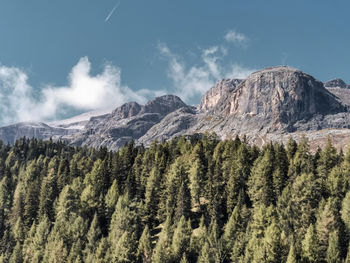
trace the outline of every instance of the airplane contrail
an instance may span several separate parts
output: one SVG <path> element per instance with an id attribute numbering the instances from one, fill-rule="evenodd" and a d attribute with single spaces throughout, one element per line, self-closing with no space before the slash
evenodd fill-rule
<path id="1" fill-rule="evenodd" d="M 105 20 L 106 23 L 111 17 L 116 10 L 119 6 L 121 2 L 118 2 L 113 8 L 108 15 Z"/>

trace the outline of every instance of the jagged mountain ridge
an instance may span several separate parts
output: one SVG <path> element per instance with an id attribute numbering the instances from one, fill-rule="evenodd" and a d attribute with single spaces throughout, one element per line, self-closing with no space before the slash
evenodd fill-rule
<path id="1" fill-rule="evenodd" d="M 105 146 L 112 150 L 116 150 L 129 141 L 133 139 L 136 143 L 148 145 L 155 140 L 166 140 L 175 136 L 208 132 L 215 132 L 223 139 L 233 137 L 237 135 L 244 135 L 254 143 L 263 144 L 270 140 L 285 140 L 287 135 L 298 137 L 302 133 L 308 134 L 311 141 L 315 141 L 331 134 L 350 134 L 350 117 L 347 104 L 339 93 L 346 89 L 342 81 L 337 80 L 329 82 L 325 85 L 311 76 L 299 70 L 284 66 L 264 69 L 253 73 L 245 80 L 227 79 L 221 80 L 202 97 L 201 104 L 197 107 L 186 105 L 179 97 L 172 95 L 167 95 L 155 98 L 144 105 L 133 102 L 127 103 L 106 114 L 91 116 L 89 120 L 71 126 L 69 124 L 61 125 L 38 123 L 20 123 L 0 128 L 0 138 L 5 142 L 13 143 L 15 139 L 24 136 L 29 137 L 61 139 L 72 145 L 85 145 L 95 147 Z M 338 94 L 334 93 L 332 89 L 337 89 Z"/>

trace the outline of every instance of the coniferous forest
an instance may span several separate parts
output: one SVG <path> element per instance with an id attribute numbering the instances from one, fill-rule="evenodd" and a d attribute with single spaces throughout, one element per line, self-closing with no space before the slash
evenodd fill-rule
<path id="1" fill-rule="evenodd" d="M 224 141 L 219 141 L 213 133 L 201 136 L 180 137 L 167 142 L 152 144 L 149 148 L 137 147 L 131 142 L 116 153 L 103 149 L 71 147 L 60 142 L 20 139 L 12 146 L 0 144 L 0 262 L 211 262 L 350 262 L 349 242 L 350 238 L 350 153 L 337 152 L 330 142 L 321 150 L 311 154 L 306 138 L 298 143 L 290 139 L 286 145 L 271 143 L 260 148 L 248 144 L 244 138 Z"/>

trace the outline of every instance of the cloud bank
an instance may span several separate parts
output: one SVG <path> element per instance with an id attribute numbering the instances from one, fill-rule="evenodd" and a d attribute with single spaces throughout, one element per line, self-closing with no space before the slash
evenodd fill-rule
<path id="1" fill-rule="evenodd" d="M 87 57 L 82 57 L 79 61 L 73 68 L 68 78 L 68 85 L 63 87 L 51 86 L 44 86 L 40 91 L 39 95 L 35 96 L 35 91 L 28 83 L 28 76 L 23 70 L 13 67 L 0 66 L 0 123 L 5 124 L 20 121 L 39 121 L 55 119 L 65 113 L 67 108 L 83 111 L 115 107 L 129 101 L 136 101 L 142 103 L 146 101 L 148 97 L 158 94 L 160 92 L 145 90 L 133 91 L 127 86 L 121 84 L 121 73 L 120 69 L 110 64 L 105 65 L 103 72 L 92 77 L 91 72 L 91 64 Z"/>
<path id="2" fill-rule="evenodd" d="M 225 78 L 246 78 L 254 69 L 248 68 L 236 63 L 224 64 L 224 58 L 228 56 L 228 49 L 223 45 L 214 46 L 201 50 L 199 63 L 192 65 L 188 65 L 183 58 L 172 52 L 165 43 L 158 43 L 158 49 L 163 58 L 167 59 L 168 67 L 166 73 L 172 83 L 172 87 L 167 90 L 149 90 L 145 89 L 134 91 L 121 82 L 121 69 L 111 64 L 106 64 L 100 74 L 91 75 L 91 64 L 88 57 L 82 57 L 70 72 L 66 86 L 47 85 L 34 89 L 28 82 L 28 76 L 24 70 L 14 67 L 7 67 L 0 64 L 0 125 L 8 124 L 21 121 L 50 121 L 59 119 L 73 112 L 79 112 L 117 107 L 124 103 L 132 101 L 143 103 L 149 99 L 166 93 L 175 94 L 182 98 L 186 103 L 198 103 L 202 95 L 214 85 L 219 80 Z M 247 38 L 242 34 L 230 30 L 224 37 L 229 42 L 244 42 Z"/>
<path id="3" fill-rule="evenodd" d="M 224 67 L 222 64 L 222 59 L 228 55 L 227 49 L 221 46 L 215 46 L 202 50 L 200 65 L 188 66 L 183 62 L 182 58 L 172 52 L 165 43 L 159 43 L 158 48 L 160 52 L 168 61 L 167 75 L 172 81 L 176 96 L 177 95 L 187 102 L 191 103 L 192 101 L 196 101 L 219 80 L 225 78 L 237 78 L 242 79 L 246 77 L 256 69 L 247 68 L 236 63 L 231 63 L 233 64 Z"/>

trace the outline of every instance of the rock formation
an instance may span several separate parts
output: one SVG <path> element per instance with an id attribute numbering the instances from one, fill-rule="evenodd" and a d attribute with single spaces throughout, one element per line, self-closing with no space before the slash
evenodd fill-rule
<path id="1" fill-rule="evenodd" d="M 333 79 L 328 81 L 324 83 L 324 86 L 327 88 L 336 88 L 334 87 L 343 88 L 349 88 L 349 87 L 342 79 L 336 78 L 337 79 Z"/>
<path id="2" fill-rule="evenodd" d="M 347 111 L 348 104 L 344 99 L 340 90 L 346 91 L 343 81 L 335 80 L 326 83 L 329 87 L 325 88 L 324 84 L 311 76 L 296 69 L 285 67 L 273 67 L 252 73 L 246 80 L 232 79 L 225 79 L 220 81 L 204 95 L 198 107 L 188 106 L 179 97 L 172 95 L 167 95 L 155 98 L 144 105 L 133 102 L 127 103 L 106 114 L 94 114 L 87 120 L 80 118 L 72 118 L 72 122 L 62 121 L 49 124 L 39 123 L 20 123 L 0 128 L 0 138 L 6 143 L 12 143 L 21 136 L 45 139 L 51 138 L 64 140 L 71 145 L 85 145 L 95 147 L 105 146 L 112 150 L 116 150 L 132 139 L 138 144 L 150 145 L 154 140 L 166 140 L 175 136 L 196 134 L 206 132 L 216 132 L 222 139 L 231 138 L 237 135 L 244 135 L 254 143 L 263 144 L 270 140 L 280 140 L 285 141 L 289 136 L 298 137 L 305 132 L 311 141 L 319 141 L 330 135 L 335 134 L 342 139 L 342 145 L 350 131 L 350 115 Z"/>

